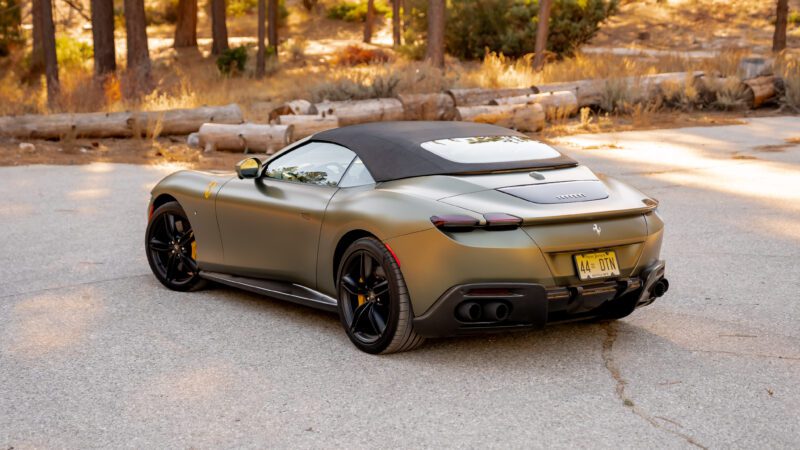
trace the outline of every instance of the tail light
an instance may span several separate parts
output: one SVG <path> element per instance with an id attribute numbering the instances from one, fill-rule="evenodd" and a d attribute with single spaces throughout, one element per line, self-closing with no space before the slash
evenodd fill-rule
<path id="1" fill-rule="evenodd" d="M 513 230 L 521 226 L 523 222 L 521 218 L 512 215 L 501 213 L 489 213 L 484 215 L 485 220 L 485 224 L 481 225 L 480 221 L 472 216 L 462 215 L 451 215 L 433 216 L 429 219 L 438 229 L 448 232 L 467 232 L 482 228 L 491 231 Z"/>

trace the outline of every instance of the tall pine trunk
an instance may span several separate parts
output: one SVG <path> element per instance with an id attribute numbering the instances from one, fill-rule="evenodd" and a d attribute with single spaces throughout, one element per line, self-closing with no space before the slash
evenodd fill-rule
<path id="1" fill-rule="evenodd" d="M 197 26 L 198 4 L 198 0 L 179 0 L 178 3 L 176 28 L 173 46 L 176 48 L 191 47 L 197 47 Z"/>
<path id="2" fill-rule="evenodd" d="M 211 0 L 212 43 L 212 54 L 218 55 L 229 49 L 226 19 L 226 4 L 225 0 Z"/>
<path id="3" fill-rule="evenodd" d="M 544 59 L 549 32 L 549 22 L 552 3 L 552 0 L 541 0 L 539 4 L 537 31 L 535 45 L 535 55 L 533 61 L 533 66 L 534 70 L 541 70 L 544 64 Z"/>
<path id="4" fill-rule="evenodd" d="M 91 11 L 94 57 L 94 67 L 95 75 L 99 77 L 115 72 L 116 68 L 114 33 L 114 9 L 113 0 L 91 0 Z"/>
<path id="5" fill-rule="evenodd" d="M 60 90 L 58 64 L 56 52 L 55 29 L 53 17 L 51 0 L 40 0 L 42 32 L 42 47 L 44 56 L 48 104 L 52 107 L 57 105 Z"/>
<path id="6" fill-rule="evenodd" d="M 124 0 L 124 11 L 126 27 L 127 69 L 131 92 L 137 92 L 146 91 L 151 88 L 151 67 L 146 30 L 146 24 L 144 4 L 144 0 Z"/>
<path id="7" fill-rule="evenodd" d="M 788 0 L 778 0 L 777 2 L 775 27 L 773 39 L 773 52 L 780 52 L 786 48 L 787 34 L 788 6 Z"/>
<path id="8" fill-rule="evenodd" d="M 445 16 L 445 0 L 429 0 L 428 13 L 428 22 L 427 41 L 426 60 L 436 67 L 444 68 L 444 60 L 445 44 L 444 40 Z"/>
<path id="9" fill-rule="evenodd" d="M 392 26 L 393 46 L 397 47 L 398 46 L 402 45 L 401 14 L 402 0 L 392 0 Z"/>
<path id="10" fill-rule="evenodd" d="M 45 72 L 45 62 L 43 44 L 43 32 L 42 11 L 41 0 L 32 0 L 32 38 L 33 38 L 31 58 L 29 68 L 29 78 L 34 81 L 38 82 L 39 78 Z"/>
<path id="11" fill-rule="evenodd" d="M 258 22 L 257 27 L 258 40 L 257 44 L 256 75 L 257 78 L 263 78 L 265 74 L 265 47 L 266 23 L 265 25 L 266 17 L 266 0 L 258 0 L 258 7 L 257 18 Z"/>
<path id="12" fill-rule="evenodd" d="M 278 58 L 278 53 L 279 38 L 278 35 L 278 13 L 279 5 L 278 0 L 268 0 L 268 9 L 267 13 L 268 27 L 268 44 L 270 48 L 271 57 Z"/>
<path id="13" fill-rule="evenodd" d="M 365 21 L 364 28 L 363 42 L 367 43 L 371 43 L 372 36 L 373 32 L 374 20 L 375 13 L 374 0 L 367 0 L 367 9 Z"/>

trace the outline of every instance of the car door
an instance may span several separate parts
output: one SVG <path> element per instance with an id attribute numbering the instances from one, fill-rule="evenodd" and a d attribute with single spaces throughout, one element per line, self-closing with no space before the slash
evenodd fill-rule
<path id="1" fill-rule="evenodd" d="M 217 196 L 217 214 L 223 246 L 224 260 L 228 270 L 236 274 L 293 282 L 314 288 L 316 284 L 316 261 L 321 226 L 327 205 L 337 190 L 339 181 L 356 156 L 353 152 L 335 144 L 320 142 L 309 142 L 269 161 L 263 171 L 263 176 L 256 179 L 235 179 L 225 184 Z"/>

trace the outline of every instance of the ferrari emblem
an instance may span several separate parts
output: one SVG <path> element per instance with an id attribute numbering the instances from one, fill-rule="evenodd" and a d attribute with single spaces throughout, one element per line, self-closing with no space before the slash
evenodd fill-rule
<path id="1" fill-rule="evenodd" d="M 601 235 L 601 228 L 598 224 L 594 224 L 593 227 L 593 231 L 595 231 L 599 237 L 600 233 Z"/>
<path id="2" fill-rule="evenodd" d="M 208 184 L 207 188 L 204 193 L 204 199 L 208 199 L 211 197 L 213 188 L 217 186 L 217 182 L 213 181 L 212 181 Z"/>

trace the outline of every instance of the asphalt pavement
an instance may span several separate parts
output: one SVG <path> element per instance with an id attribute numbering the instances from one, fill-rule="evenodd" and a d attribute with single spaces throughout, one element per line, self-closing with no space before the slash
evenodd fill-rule
<path id="1" fill-rule="evenodd" d="M 334 315 L 223 287 L 195 293 L 168 292 L 150 273 L 142 250 L 147 202 L 151 185 L 175 168 L 108 164 L 0 168 L 0 450 L 34 448 L 130 448 L 311 447 L 384 448 L 388 447 L 799 448 L 800 440 L 800 117 L 754 118 L 743 125 L 574 136 L 559 140 L 566 152 L 601 173 L 625 180 L 661 201 L 660 212 L 667 225 L 663 251 L 672 288 L 665 297 L 615 324 L 566 324 L 532 332 L 430 341 L 414 352 L 372 357 L 353 348 Z"/>

